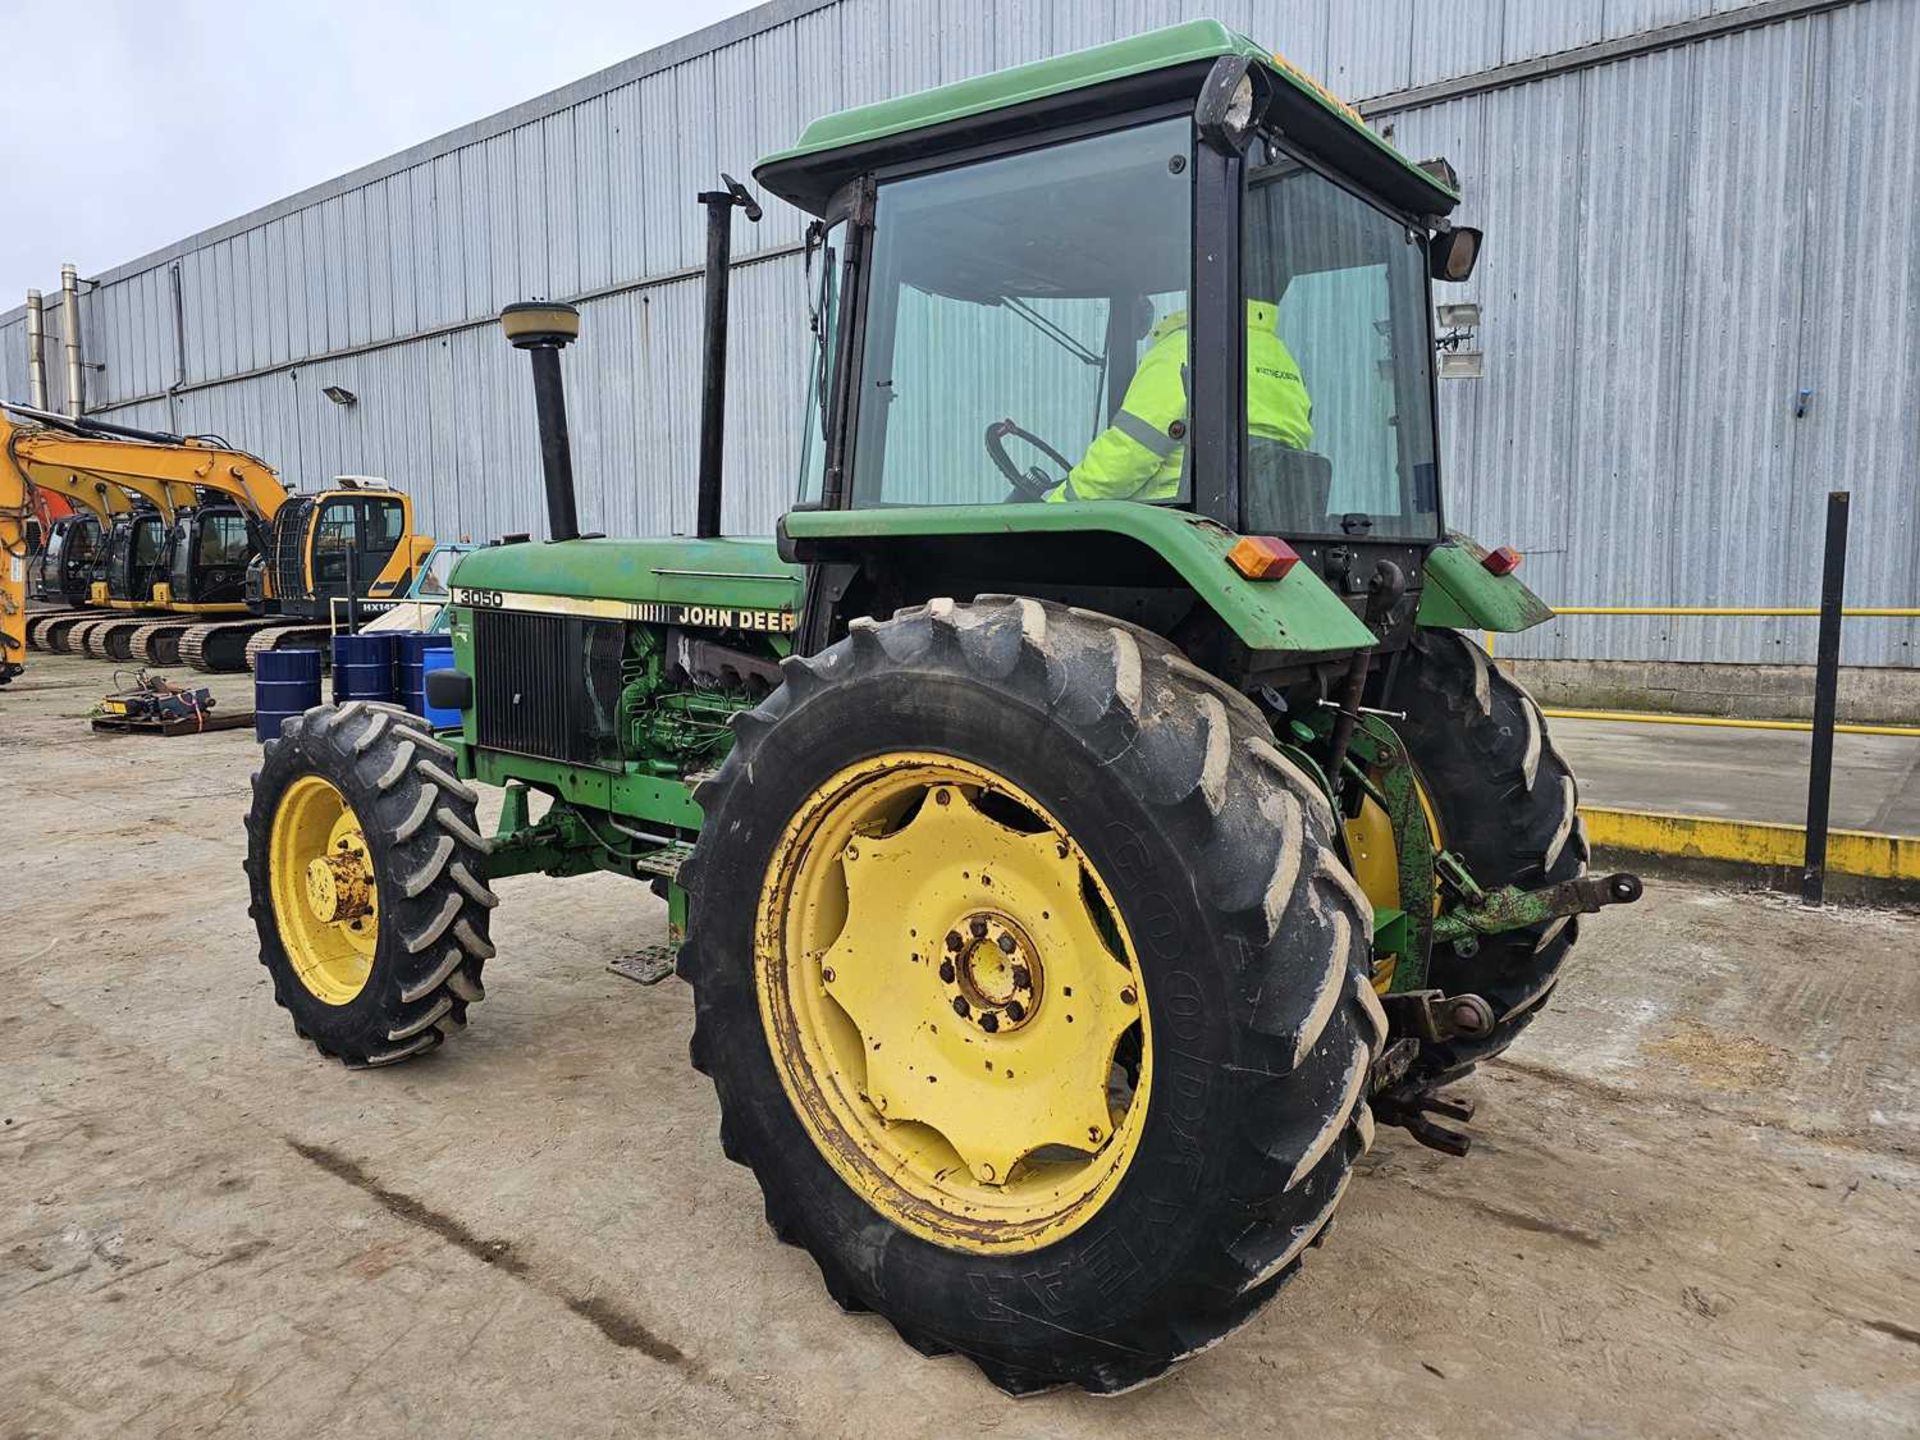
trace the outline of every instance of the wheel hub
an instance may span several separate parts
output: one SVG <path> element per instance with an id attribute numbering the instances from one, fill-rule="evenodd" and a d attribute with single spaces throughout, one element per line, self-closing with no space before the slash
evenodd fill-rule
<path id="1" fill-rule="evenodd" d="M 306 874 L 306 897 L 309 908 L 317 919 L 326 924 L 344 923 L 366 917 L 373 909 L 372 879 L 363 842 L 355 845 L 358 836 L 338 839 L 334 852 L 310 860 Z"/>
<path id="2" fill-rule="evenodd" d="M 360 818 L 339 788 L 323 776 L 309 773 L 294 779 L 276 806 L 268 841 L 269 882 L 276 925 L 294 974 L 313 995 L 329 1004 L 348 1004 L 366 987 L 379 941 L 381 902 L 373 862 Z"/>
<path id="3" fill-rule="evenodd" d="M 1030 1022 L 1038 1010 L 1042 969 L 1032 942 L 1013 920 L 994 911 L 976 911 L 966 916 L 947 932 L 938 974 L 954 1013 L 985 1034 L 1009 1034 Z"/>

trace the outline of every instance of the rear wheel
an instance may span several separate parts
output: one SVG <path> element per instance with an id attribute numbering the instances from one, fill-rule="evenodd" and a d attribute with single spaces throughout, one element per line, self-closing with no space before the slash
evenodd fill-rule
<path id="1" fill-rule="evenodd" d="M 279 739 L 267 742 L 248 817 L 247 871 L 263 963 L 272 977 L 276 1001 L 291 1013 L 297 1032 L 326 1054 L 355 1067 L 385 1064 L 425 1052 L 465 1023 L 467 1007 L 482 998 L 481 969 L 493 952 L 488 936 L 488 913 L 496 902 L 485 880 L 486 841 L 477 831 L 474 792 L 453 775 L 454 756 L 418 718 L 396 707 L 366 702 L 313 708 L 285 723 Z"/>
<path id="2" fill-rule="evenodd" d="M 962 1351 L 1012 1393 L 1071 1383 L 1108 1393 L 1146 1382 L 1253 1316 L 1322 1232 L 1371 1129 L 1364 1084 L 1385 1023 L 1366 978 L 1369 907 L 1331 850 L 1331 815 L 1320 793 L 1275 751 L 1260 721 L 1159 640 L 1105 618 L 1024 599 L 986 597 L 968 606 L 941 601 L 856 630 L 818 658 L 787 661 L 785 686 L 737 724 L 734 752 L 699 796 L 708 820 L 683 875 L 692 904 L 680 969 L 696 990 L 695 1063 L 716 1081 L 726 1154 L 756 1171 L 775 1233 L 808 1249 L 843 1307 L 879 1310 L 922 1352 Z"/>
<path id="3" fill-rule="evenodd" d="M 1509 885 L 1533 889 L 1584 874 L 1590 852 L 1577 811 L 1577 788 L 1570 769 L 1551 743 L 1545 720 L 1530 695 L 1495 667 L 1482 649 L 1454 631 L 1420 630 L 1403 658 L 1392 704 L 1407 711 L 1407 719 L 1397 723 L 1432 809 L 1436 832 L 1486 889 Z M 1540 1011 L 1579 932 L 1578 918 L 1567 917 L 1547 924 L 1481 938 L 1474 954 L 1462 955 L 1449 945 L 1434 947 L 1428 983 L 1449 993 L 1473 992 L 1490 1001 L 1496 1020 L 1493 1031 L 1477 1039 L 1458 1039 L 1426 1048 L 1415 1074 L 1437 1084 L 1506 1049 Z"/>

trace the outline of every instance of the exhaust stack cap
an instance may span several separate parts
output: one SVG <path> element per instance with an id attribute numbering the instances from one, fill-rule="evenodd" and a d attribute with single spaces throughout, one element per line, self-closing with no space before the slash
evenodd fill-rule
<path id="1" fill-rule="evenodd" d="M 524 301 L 507 305 L 500 314 L 500 322 L 508 340 L 516 348 L 526 350 L 563 348 L 577 339 L 580 331 L 580 314 L 574 306 L 560 302 Z"/>

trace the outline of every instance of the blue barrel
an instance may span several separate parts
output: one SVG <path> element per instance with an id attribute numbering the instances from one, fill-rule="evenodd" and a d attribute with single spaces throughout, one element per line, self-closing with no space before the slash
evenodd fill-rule
<path id="1" fill-rule="evenodd" d="M 254 687 L 255 724 L 256 740 L 262 743 L 279 737 L 282 721 L 321 703 L 321 651 L 310 649 L 267 650 L 257 657 Z"/>
<path id="2" fill-rule="evenodd" d="M 333 697 L 336 704 L 352 700 L 366 700 L 392 703 L 395 699 L 395 674 L 393 636 L 390 631 L 335 636 L 333 640 Z"/>
<path id="3" fill-rule="evenodd" d="M 427 712 L 424 692 L 425 662 L 427 657 L 437 651 L 451 652 L 451 635 L 446 633 L 405 632 L 397 634 L 396 667 L 396 684 L 399 702 L 415 714 L 426 716 Z"/>
<path id="4" fill-rule="evenodd" d="M 435 730 L 458 728 L 462 722 L 462 712 L 456 708 L 427 706 L 424 697 L 424 677 L 434 671 L 454 668 L 455 658 L 449 642 L 446 646 L 428 648 L 423 655 L 421 712 Z"/>

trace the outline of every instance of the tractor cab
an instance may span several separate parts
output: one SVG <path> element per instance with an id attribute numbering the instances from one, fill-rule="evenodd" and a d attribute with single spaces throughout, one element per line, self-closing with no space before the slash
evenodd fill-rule
<path id="1" fill-rule="evenodd" d="M 808 297 L 816 340 L 797 508 L 782 530 L 789 554 L 802 561 L 858 561 L 870 578 L 880 548 L 935 594 L 955 581 L 947 560 L 979 577 L 977 547 L 942 544 L 954 507 L 1037 505 L 1062 508 L 1045 522 L 1004 513 L 991 584 L 1028 593 L 1105 579 L 1134 617 L 1163 630 L 1180 623 L 1181 591 L 1140 536 L 1167 523 L 1092 514 L 1118 501 L 1209 520 L 1224 534 L 1278 538 L 1359 612 L 1386 561 L 1410 622 L 1424 579 L 1426 553 L 1444 539 L 1435 432 L 1431 281 L 1470 274 L 1480 237 L 1445 218 L 1459 200 L 1443 161 L 1415 166 L 1289 64 L 1214 22 L 1197 23 L 827 118 L 755 172 L 762 185 L 817 216 L 808 236 Z M 1066 565 L 1052 536 L 1063 527 L 1088 532 Z M 1371 642 L 1332 623 L 1325 649 Z M 912 594 L 872 595 L 875 614 Z"/>

